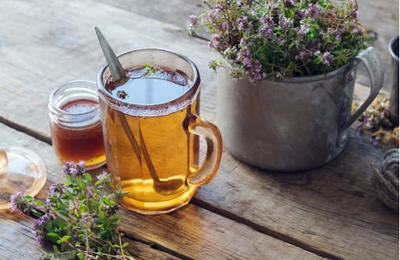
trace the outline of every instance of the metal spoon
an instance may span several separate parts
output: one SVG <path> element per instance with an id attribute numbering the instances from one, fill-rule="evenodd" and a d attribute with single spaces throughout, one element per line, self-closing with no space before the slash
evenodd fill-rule
<path id="1" fill-rule="evenodd" d="M 179 192 L 183 189 L 184 185 L 183 181 L 179 179 L 160 180 L 156 172 L 152 162 L 149 154 L 146 148 L 143 137 L 140 131 L 140 139 L 142 146 L 142 151 L 146 165 L 153 180 L 153 187 L 156 192 L 163 195 L 171 195 Z M 115 54 L 98 27 L 96 25 L 95 29 L 96 33 L 107 62 L 112 76 L 119 85 L 123 85 L 128 79 L 122 66 Z M 141 151 L 137 142 L 126 120 L 125 115 L 121 113 L 117 113 L 118 117 L 120 121 L 124 131 L 138 160 L 141 161 Z"/>

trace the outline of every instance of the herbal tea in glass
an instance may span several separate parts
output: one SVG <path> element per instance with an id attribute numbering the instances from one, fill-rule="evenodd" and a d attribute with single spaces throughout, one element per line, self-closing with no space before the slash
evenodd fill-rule
<path id="1" fill-rule="evenodd" d="M 196 191 L 196 187 L 208 183 L 213 178 L 217 171 L 220 161 L 222 149 L 221 139 L 218 129 L 212 124 L 198 117 L 199 109 L 199 88 L 200 80 L 197 69 L 191 61 L 180 55 L 167 51 L 156 49 L 142 49 L 123 54 L 119 58 L 126 71 L 129 80 L 122 85 L 114 83 L 106 66 L 101 70 L 98 77 L 98 84 L 108 169 L 113 175 L 113 185 L 121 185 L 123 191 L 129 192 L 124 198 L 122 205 L 134 211 L 146 214 L 154 214 L 168 212 L 187 204 Z M 207 139 L 208 147 L 205 162 L 199 168 L 199 135 Z"/>

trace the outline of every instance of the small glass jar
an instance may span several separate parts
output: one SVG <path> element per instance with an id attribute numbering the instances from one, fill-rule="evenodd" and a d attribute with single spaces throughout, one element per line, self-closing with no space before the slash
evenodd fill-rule
<path id="1" fill-rule="evenodd" d="M 85 168 L 89 170 L 97 168 L 105 164 L 105 156 L 104 143 L 100 113 L 100 109 L 97 92 L 97 87 L 95 82 L 82 80 L 71 81 L 55 89 L 50 96 L 49 102 L 50 126 L 52 138 L 52 143 L 56 155 L 62 164 L 68 161 L 78 162 L 82 160 L 85 161 Z"/>

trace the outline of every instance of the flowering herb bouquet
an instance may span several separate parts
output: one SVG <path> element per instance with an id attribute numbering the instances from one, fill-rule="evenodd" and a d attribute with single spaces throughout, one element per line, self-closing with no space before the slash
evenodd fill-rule
<path id="1" fill-rule="evenodd" d="M 124 195 L 121 190 L 112 190 L 111 185 L 111 175 L 104 172 L 98 176 L 94 185 L 90 185 L 92 178 L 90 174 L 85 171 L 83 160 L 79 163 L 67 162 L 63 167 L 63 172 L 66 177 L 66 182 L 50 185 L 50 193 L 45 201 L 38 200 L 34 201 L 33 197 L 18 192 L 10 197 L 12 211 L 20 211 L 27 215 L 32 215 L 37 218 L 33 221 L 33 226 L 36 232 L 36 241 L 42 246 L 45 242 L 52 244 L 54 252 L 50 253 L 42 251 L 42 259 L 46 260 L 55 259 L 110 259 L 135 260 L 126 250 L 128 243 L 121 242 L 123 234 L 119 232 L 118 227 L 121 221 L 121 217 L 115 215 L 119 207 L 117 203 Z"/>
<path id="2" fill-rule="evenodd" d="M 337 5 L 328 0 L 204 0 L 210 9 L 198 16 L 192 15 L 188 24 L 189 34 L 194 35 L 200 27 L 207 27 L 213 36 L 208 46 L 218 51 L 226 62 L 227 67 L 220 61 L 210 61 L 210 67 L 216 71 L 218 67 L 225 66 L 229 71 L 231 76 L 235 79 L 241 78 L 243 74 L 247 75 L 251 82 L 255 83 L 264 79 L 277 80 L 295 76 L 308 76 L 326 73 L 333 71 L 348 63 L 357 53 L 361 49 L 366 48 L 365 42 L 372 39 L 366 36 L 364 27 L 357 21 L 358 5 L 356 0 L 340 0 L 341 4 Z"/>

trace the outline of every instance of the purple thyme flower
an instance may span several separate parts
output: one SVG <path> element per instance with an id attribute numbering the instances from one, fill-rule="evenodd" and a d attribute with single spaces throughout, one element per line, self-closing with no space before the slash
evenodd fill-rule
<path id="1" fill-rule="evenodd" d="M 301 24 L 300 28 L 298 27 L 295 28 L 295 30 L 297 34 L 299 37 L 300 42 L 304 41 L 305 36 L 309 30 L 304 24 Z"/>
<path id="2" fill-rule="evenodd" d="M 70 162 L 66 162 L 62 167 L 62 172 L 65 176 L 66 175 L 69 173 L 68 170 L 68 163 Z"/>
<path id="3" fill-rule="evenodd" d="M 335 40 L 336 41 L 340 40 L 343 34 L 346 30 L 344 26 L 340 26 L 337 28 L 331 28 L 333 27 L 328 28 L 327 33 L 330 35 L 334 36 Z"/>
<path id="4" fill-rule="evenodd" d="M 228 21 L 225 21 L 219 24 L 219 29 L 222 31 L 226 30 L 228 27 Z"/>
<path id="5" fill-rule="evenodd" d="M 35 238 L 38 244 L 43 245 L 44 243 L 41 235 L 38 234 L 37 233 Z"/>
<path id="6" fill-rule="evenodd" d="M 49 217 L 45 214 L 43 215 L 38 219 L 33 221 L 33 226 L 35 230 L 36 230 L 45 223 L 46 223 L 46 222 L 48 218 Z"/>
<path id="7" fill-rule="evenodd" d="M 250 81 L 254 84 L 258 81 L 260 81 L 265 78 L 266 74 L 262 72 L 262 67 L 261 63 L 257 60 L 253 60 L 251 52 L 248 50 L 247 46 L 244 46 L 240 51 L 240 59 L 242 60 L 244 71 L 245 74 L 249 76 Z"/>
<path id="8" fill-rule="evenodd" d="M 43 215 L 38 219 L 39 221 L 39 225 L 42 225 L 47 221 L 48 217 L 45 213 L 44 215 Z"/>
<path id="9" fill-rule="evenodd" d="M 190 27 L 194 27 L 196 26 L 198 22 L 198 18 L 197 15 L 190 15 L 190 21 L 188 21 L 189 28 Z"/>
<path id="10" fill-rule="evenodd" d="M 362 35 L 363 31 L 362 27 L 358 25 L 355 25 L 354 28 L 353 33 L 356 34 Z"/>
<path id="11" fill-rule="evenodd" d="M 309 58 L 313 52 L 312 50 L 308 49 L 307 49 L 304 47 L 302 51 L 299 54 L 299 58 L 303 60 L 305 60 L 309 59 Z"/>
<path id="12" fill-rule="evenodd" d="M 52 195 L 53 194 L 57 191 L 57 185 L 56 184 L 52 184 L 50 187 L 50 191 Z"/>
<path id="13" fill-rule="evenodd" d="M 259 30 L 261 35 L 269 39 L 273 39 L 274 35 L 273 27 L 274 23 L 273 18 L 269 16 L 264 14 L 260 19 L 261 23 L 261 26 Z"/>
<path id="14" fill-rule="evenodd" d="M 280 35 L 278 39 L 278 43 L 282 45 L 286 43 L 286 38 L 284 34 Z"/>
<path id="15" fill-rule="evenodd" d="M 356 11 L 353 11 L 351 14 L 351 15 L 353 19 L 357 19 L 358 13 L 360 12 Z"/>
<path id="16" fill-rule="evenodd" d="M 305 14 L 307 17 L 316 18 L 319 16 L 320 6 L 318 3 L 316 4 L 309 4 L 309 8 L 305 11 Z"/>
<path id="17" fill-rule="evenodd" d="M 252 47 L 252 42 L 251 42 L 249 37 L 246 36 L 240 39 L 240 46 L 246 46 L 246 45 L 250 47 L 251 45 Z"/>
<path id="18" fill-rule="evenodd" d="M 219 11 L 215 9 L 207 13 L 207 19 L 210 23 L 215 24 L 216 24 L 216 22 L 219 12 Z"/>
<path id="19" fill-rule="evenodd" d="M 50 195 L 54 195 L 61 194 L 65 192 L 66 188 L 63 184 L 52 184 L 50 187 Z M 51 202 L 50 198 L 47 198 L 46 200 L 47 202 L 45 203 L 49 204 Z"/>
<path id="20" fill-rule="evenodd" d="M 81 161 L 77 164 L 74 162 L 67 161 L 62 167 L 62 173 L 66 175 L 71 174 L 75 176 L 79 174 L 83 174 L 85 172 L 84 165 L 84 161 Z"/>
<path id="21" fill-rule="evenodd" d="M 102 172 L 102 173 L 96 176 L 97 179 L 103 181 L 108 181 L 110 179 L 110 175 L 105 171 Z"/>
<path id="22" fill-rule="evenodd" d="M 23 193 L 21 192 L 16 192 L 16 193 L 10 196 L 11 206 L 11 212 L 19 211 L 18 205 L 20 201 L 21 202 L 23 197 Z"/>
<path id="23" fill-rule="evenodd" d="M 294 6 L 295 4 L 294 0 L 283 0 L 284 5 L 287 6 Z"/>
<path id="24" fill-rule="evenodd" d="M 246 17 L 240 18 L 237 19 L 238 25 L 238 30 L 241 31 L 246 31 L 250 28 L 247 27 L 249 26 L 248 21 L 248 17 L 244 16 Z"/>
<path id="25" fill-rule="evenodd" d="M 236 47 L 232 47 L 232 48 L 229 47 L 223 51 L 223 55 L 226 59 L 231 60 L 236 60 L 238 55 Z"/>
<path id="26" fill-rule="evenodd" d="M 279 21 L 279 28 L 282 30 L 287 30 L 292 28 L 293 26 L 293 20 L 289 18 L 289 19 L 285 17 L 281 17 L 283 18 Z"/>
<path id="27" fill-rule="evenodd" d="M 280 72 L 276 72 L 275 77 L 275 78 L 280 79 L 284 78 L 283 77 L 281 73 Z"/>
<path id="28" fill-rule="evenodd" d="M 38 229 L 39 225 L 39 221 L 35 219 L 31 222 L 33 223 L 33 227 L 36 231 Z"/>
<path id="29" fill-rule="evenodd" d="M 90 223 L 92 228 L 93 226 L 94 228 L 95 224 L 94 220 L 91 216 L 87 215 L 83 215 L 85 216 L 82 216 L 81 221 L 84 226 L 85 226 L 89 225 L 87 224 Z"/>
<path id="30" fill-rule="evenodd" d="M 77 167 L 71 167 L 69 170 L 70 174 L 73 174 L 71 175 L 76 176 L 78 174 L 78 170 Z"/>
<path id="31" fill-rule="evenodd" d="M 225 10 L 225 4 L 221 2 L 217 2 L 214 7 L 217 12 L 217 13 L 224 12 Z"/>
<path id="32" fill-rule="evenodd" d="M 216 36 L 215 34 L 213 38 L 208 44 L 208 45 L 210 48 L 219 49 L 223 46 L 222 45 L 220 42 L 221 38 L 222 38 L 220 34 L 216 34 Z"/>
<path id="33" fill-rule="evenodd" d="M 79 161 L 78 165 L 82 170 L 85 166 L 85 162 L 86 161 L 82 160 L 80 161 Z"/>
<path id="34" fill-rule="evenodd" d="M 325 52 L 322 57 L 322 61 L 323 65 L 330 66 L 331 66 L 331 65 L 333 61 L 333 55 L 329 52 Z"/>

